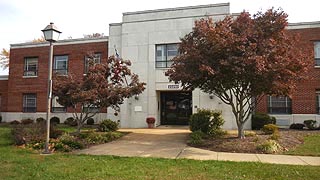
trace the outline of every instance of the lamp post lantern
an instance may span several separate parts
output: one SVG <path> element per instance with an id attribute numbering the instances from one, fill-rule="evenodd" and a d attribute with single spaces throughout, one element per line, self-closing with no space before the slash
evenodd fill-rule
<path id="1" fill-rule="evenodd" d="M 44 35 L 45 40 L 49 42 L 50 44 L 49 60 L 48 71 L 48 81 L 47 98 L 47 102 L 46 121 L 46 132 L 47 132 L 46 136 L 45 149 L 43 153 L 44 154 L 50 154 L 49 146 L 50 130 L 50 114 L 51 110 L 52 90 L 52 73 L 53 53 L 53 42 L 57 41 L 61 33 L 54 24 L 52 22 L 44 28 L 42 31 Z"/>

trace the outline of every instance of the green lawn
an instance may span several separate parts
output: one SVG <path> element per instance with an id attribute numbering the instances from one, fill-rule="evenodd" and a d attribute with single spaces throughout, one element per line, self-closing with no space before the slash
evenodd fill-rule
<path id="1" fill-rule="evenodd" d="M 320 156 L 320 134 L 315 134 L 317 135 L 311 135 L 304 138 L 304 144 L 303 144 L 299 146 L 295 149 L 287 152 L 285 154 L 297 155 L 308 156 L 308 155 L 313 156 Z"/>
<path id="2" fill-rule="evenodd" d="M 181 160 L 177 160 L 150 158 L 131 158 L 108 156 L 100 156 L 61 154 L 60 153 L 47 156 L 41 155 L 25 149 L 20 149 L 13 146 L 10 137 L 10 129 L 6 127 L 0 127 L 0 179 L 4 179 L 8 180 L 13 179 L 33 180 L 42 179 L 52 179 L 59 180 L 65 179 L 69 180 L 74 179 L 99 179 L 103 180 L 107 179 L 118 180 L 122 179 L 143 180 L 143 179 L 150 180 L 156 179 L 167 180 L 183 180 L 187 179 L 194 180 L 202 180 L 215 179 L 219 180 L 228 179 L 232 180 L 236 179 L 251 180 L 271 179 L 292 180 L 309 179 L 307 180 L 319 179 L 320 175 L 319 167 L 313 166 L 301 166 L 279 165 L 256 163 L 230 162 L 212 161 Z"/>

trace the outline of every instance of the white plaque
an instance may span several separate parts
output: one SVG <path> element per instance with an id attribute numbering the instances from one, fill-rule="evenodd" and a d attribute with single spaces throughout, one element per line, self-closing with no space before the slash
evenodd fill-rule
<path id="1" fill-rule="evenodd" d="M 134 109 L 135 112 L 141 112 L 142 110 L 142 106 L 135 106 Z"/>

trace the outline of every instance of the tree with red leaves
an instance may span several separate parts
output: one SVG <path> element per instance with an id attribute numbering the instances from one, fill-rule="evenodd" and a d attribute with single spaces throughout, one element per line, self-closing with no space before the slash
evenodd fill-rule
<path id="1" fill-rule="evenodd" d="M 207 93 L 215 95 L 225 103 L 231 106 L 238 128 L 238 138 L 244 138 L 244 125 L 248 120 L 254 109 L 255 104 L 266 94 L 275 95 L 290 95 L 297 81 L 302 78 L 312 61 L 310 53 L 304 53 L 297 45 L 297 38 L 286 30 L 287 22 L 287 14 L 280 10 L 269 9 L 265 13 L 259 12 L 252 16 L 248 12 L 243 12 L 237 17 L 228 16 L 222 20 L 215 22 L 210 18 L 205 19 L 201 19 L 195 22 L 195 26 L 192 31 L 183 38 L 179 50 L 180 54 L 174 58 L 174 63 L 166 73 L 169 77 L 169 80 L 179 83 L 179 81 L 186 90 L 191 90 L 198 88 Z"/>
<path id="2" fill-rule="evenodd" d="M 122 104 L 125 99 L 142 93 L 145 88 L 145 83 L 139 81 L 138 75 L 132 73 L 129 67 L 132 63 L 128 60 L 124 60 L 111 55 L 108 59 L 106 63 L 99 64 L 95 64 L 91 61 L 88 73 L 81 79 L 77 78 L 71 74 L 67 76 L 61 76 L 57 73 L 54 78 L 53 94 L 58 97 L 58 103 L 65 106 L 73 109 L 73 115 L 77 122 L 77 132 L 79 133 L 81 128 L 87 119 L 91 118 L 99 112 L 95 111 L 90 111 L 90 108 L 96 108 L 101 109 L 110 107 L 118 111 L 120 110 L 120 104 Z M 93 56 L 88 56 L 92 58 L 93 60 Z"/>

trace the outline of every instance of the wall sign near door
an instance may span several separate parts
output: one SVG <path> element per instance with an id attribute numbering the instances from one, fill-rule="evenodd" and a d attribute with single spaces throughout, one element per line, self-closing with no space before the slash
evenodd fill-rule
<path id="1" fill-rule="evenodd" d="M 167 88 L 170 89 L 179 89 L 180 85 L 179 87 L 179 84 L 176 84 L 172 85 L 167 85 Z"/>

